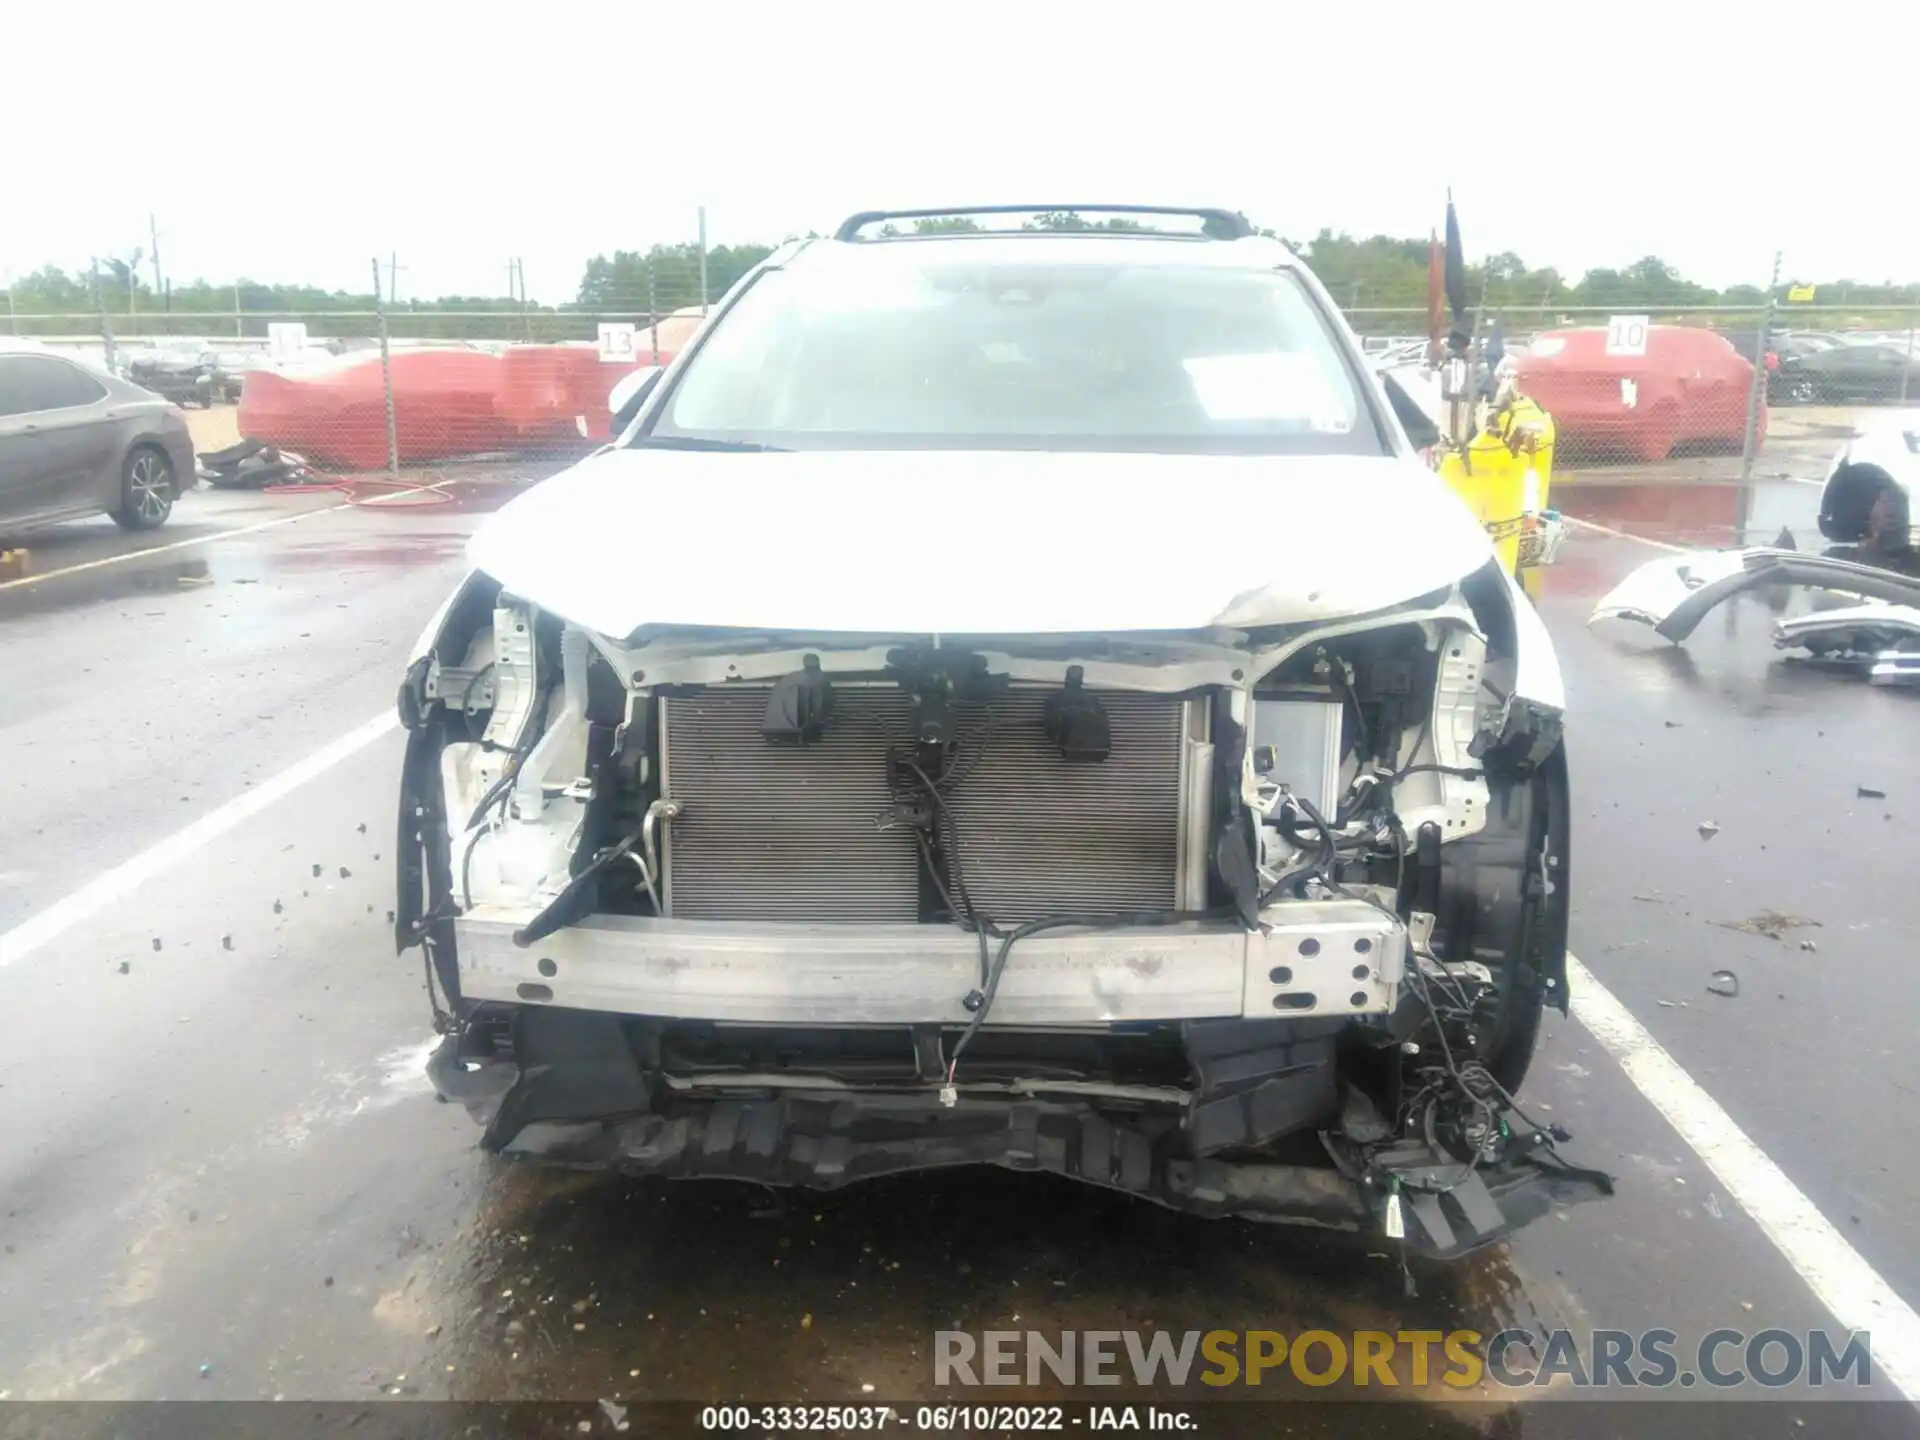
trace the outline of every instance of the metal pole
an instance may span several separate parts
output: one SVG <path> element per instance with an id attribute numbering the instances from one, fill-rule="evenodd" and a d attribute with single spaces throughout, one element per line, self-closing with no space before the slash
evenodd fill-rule
<path id="1" fill-rule="evenodd" d="M 395 480 L 399 480 L 399 459 L 397 437 L 397 424 L 392 377 L 388 327 L 386 314 L 380 303 L 380 263 L 376 255 L 371 262 L 374 285 L 374 301 L 378 325 L 388 444 L 389 474 Z"/>
<path id="2" fill-rule="evenodd" d="M 660 362 L 658 331 L 657 298 L 654 267 L 651 258 L 646 261 L 649 314 L 652 350 L 652 363 L 657 367 Z"/>
<path id="3" fill-rule="evenodd" d="M 157 216 L 151 211 L 149 218 L 150 228 L 151 259 L 155 278 L 155 290 L 157 295 L 164 289 L 164 285 L 158 241 Z"/>
<path id="4" fill-rule="evenodd" d="M 235 331 L 236 339 L 244 338 L 244 327 L 242 317 L 242 301 L 240 284 L 236 281 L 233 286 L 233 290 L 235 310 Z"/>
<path id="5" fill-rule="evenodd" d="M 115 346 L 110 314 L 105 294 L 100 285 L 98 260 L 95 256 L 91 261 L 90 272 L 91 284 L 95 301 L 99 309 L 102 331 L 104 362 L 109 371 L 115 370 Z"/>
<path id="6" fill-rule="evenodd" d="M 1759 444 L 1759 420 L 1767 379 L 1766 358 L 1784 252 L 1776 251 L 1770 283 L 1757 334 L 1753 376 L 1750 385 L 1743 442 L 1741 472 L 1738 501 L 1736 543 L 1744 546 L 1751 505 L 1750 485 Z"/>
<path id="7" fill-rule="evenodd" d="M 1908 315 L 1909 326 L 1907 340 L 1906 362 L 1903 367 L 1901 383 L 1900 404 L 1903 408 L 1908 404 L 1910 380 L 1913 366 L 1915 350 L 1915 317 L 1910 311 Z"/>
<path id="8" fill-rule="evenodd" d="M 7 287 L 10 333 L 19 335 L 13 273 L 9 270 L 4 277 Z"/>
<path id="9" fill-rule="evenodd" d="M 698 210 L 699 268 L 700 303 L 703 319 L 707 314 L 709 299 L 708 252 L 705 209 L 702 205 Z"/>
<path id="10" fill-rule="evenodd" d="M 397 252 L 393 252 L 390 257 L 389 267 L 388 298 L 389 305 L 397 304 Z M 378 292 L 376 284 L 376 298 Z"/>

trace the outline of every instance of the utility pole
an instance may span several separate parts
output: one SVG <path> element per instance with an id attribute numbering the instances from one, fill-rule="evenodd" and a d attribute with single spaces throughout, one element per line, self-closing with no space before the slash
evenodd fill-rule
<path id="1" fill-rule="evenodd" d="M 699 259 L 699 280 L 701 313 L 703 318 L 707 315 L 709 300 L 708 251 L 705 206 L 699 206 L 697 212 Z"/>
<path id="2" fill-rule="evenodd" d="M 157 216 L 151 211 L 149 218 L 150 234 L 150 255 L 154 276 L 154 290 L 158 296 L 164 289 L 164 284 L 158 238 Z"/>
<path id="3" fill-rule="evenodd" d="M 109 310 L 105 294 L 100 285 L 98 256 L 90 257 L 90 288 L 100 316 L 102 334 L 104 362 L 108 371 L 115 371 L 115 346 Z"/>
<path id="4" fill-rule="evenodd" d="M 388 306 L 397 305 L 397 275 L 400 268 L 397 259 L 397 252 L 391 252 L 388 270 Z M 376 284 L 375 289 L 376 299 L 378 295 L 378 267 L 376 261 L 375 274 Z"/>
<path id="5" fill-rule="evenodd" d="M 244 339 L 244 329 L 242 317 L 242 300 L 240 283 L 236 281 L 233 285 L 235 332 L 236 339 Z"/>

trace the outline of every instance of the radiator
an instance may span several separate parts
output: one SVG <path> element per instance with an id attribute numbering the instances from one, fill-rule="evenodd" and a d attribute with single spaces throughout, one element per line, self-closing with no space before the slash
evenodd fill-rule
<path id="1" fill-rule="evenodd" d="M 910 923 L 922 916 L 922 865 L 912 829 L 881 827 L 893 804 L 887 781 L 886 750 L 909 737 L 910 703 L 897 686 L 836 687 L 833 717 L 819 742 L 804 746 L 769 744 L 759 732 L 768 693 L 763 687 L 725 687 L 661 699 L 662 789 L 683 808 L 668 830 L 665 853 L 665 903 L 670 913 L 686 918 L 818 922 Z M 948 795 L 963 871 L 976 908 L 997 923 L 1010 924 L 1054 913 L 1171 908 L 1178 882 L 1183 702 L 1173 697 L 1096 691 L 1112 722 L 1112 752 L 1104 763 L 1064 762 L 1041 728 L 1047 690 L 1013 690 L 987 709 L 960 710 L 961 778 Z"/>

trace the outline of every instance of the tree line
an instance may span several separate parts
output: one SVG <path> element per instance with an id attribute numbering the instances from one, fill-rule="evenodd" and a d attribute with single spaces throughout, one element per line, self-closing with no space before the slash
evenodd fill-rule
<path id="1" fill-rule="evenodd" d="M 70 272 L 51 265 L 19 278 L 5 296 L 16 333 L 72 333 L 76 321 L 21 319 L 34 316 L 100 317 L 124 332 L 264 335 L 270 318 L 297 315 L 318 335 L 371 334 L 377 295 L 247 279 L 225 285 L 198 280 L 157 293 L 137 269 L 113 260 L 91 272 Z M 557 305 L 528 304 L 512 296 L 449 295 L 388 304 L 389 326 L 398 334 L 436 338 L 593 339 L 598 318 L 611 316 L 640 321 L 717 299 L 773 249 L 764 243 L 708 247 L 703 298 L 700 249 L 691 242 L 599 254 L 587 261 L 572 301 Z M 1505 313 L 1548 324 L 1557 311 L 1634 309 L 1665 313 L 1759 306 L 1768 298 L 1764 285 L 1738 285 L 1719 290 L 1691 281 L 1652 254 L 1621 268 L 1594 268 L 1571 280 L 1554 267 L 1534 268 L 1510 250 L 1467 265 L 1467 293 L 1490 314 Z M 1416 330 L 1426 302 L 1429 246 L 1427 238 L 1360 237 L 1324 228 L 1310 239 L 1287 241 L 1308 263 L 1339 305 L 1356 315 L 1359 328 L 1378 328 L 1387 318 L 1364 313 L 1406 311 L 1397 328 Z M 1920 306 L 1920 284 L 1867 283 L 1846 279 L 1816 283 L 1815 304 L 1861 309 Z M 1094 222 L 1071 212 L 1052 212 L 1026 221 L 1026 228 L 1139 230 L 1140 222 L 1122 217 Z M 975 221 L 959 216 L 915 220 L 910 233 L 947 233 L 977 229 Z M 1799 281 L 1780 285 L 1774 299 L 1785 303 Z M 880 234 L 908 233 L 888 223 Z"/>

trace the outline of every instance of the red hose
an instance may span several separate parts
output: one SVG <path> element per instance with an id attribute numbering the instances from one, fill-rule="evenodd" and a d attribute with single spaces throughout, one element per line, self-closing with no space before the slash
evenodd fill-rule
<path id="1" fill-rule="evenodd" d="M 295 451 L 277 450 L 280 458 L 293 462 L 301 472 L 319 477 L 315 481 L 263 486 L 263 493 L 288 494 L 339 493 L 352 505 L 377 505 L 386 509 L 418 508 L 452 503 L 455 497 L 442 488 L 446 481 L 417 484 L 392 479 L 339 476 L 320 470 Z"/>

